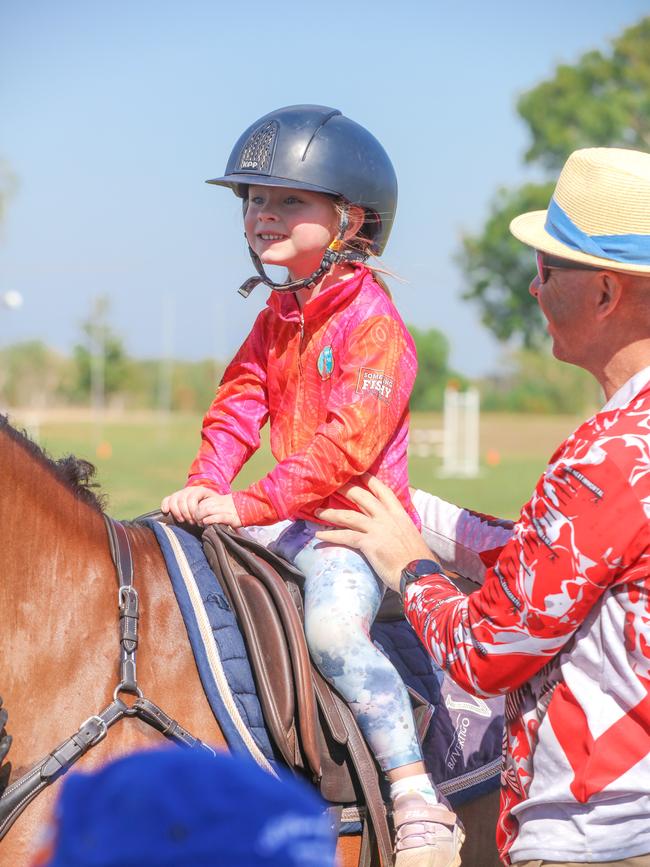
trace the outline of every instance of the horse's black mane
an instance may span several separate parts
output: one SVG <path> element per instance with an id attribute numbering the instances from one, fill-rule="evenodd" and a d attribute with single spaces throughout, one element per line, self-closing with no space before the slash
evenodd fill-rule
<path id="1" fill-rule="evenodd" d="M 98 486 L 94 479 L 96 472 L 95 466 L 86 460 L 70 455 L 54 460 L 24 432 L 15 429 L 9 422 L 7 416 L 0 414 L 0 432 L 4 431 L 9 436 L 45 467 L 73 493 L 76 497 L 99 511 L 103 511 L 104 497 L 92 490 Z"/>

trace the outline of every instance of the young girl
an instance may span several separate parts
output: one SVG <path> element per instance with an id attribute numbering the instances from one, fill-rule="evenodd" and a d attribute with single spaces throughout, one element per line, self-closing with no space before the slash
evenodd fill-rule
<path id="1" fill-rule="evenodd" d="M 233 148 L 224 176 L 209 182 L 230 187 L 243 201 L 245 237 L 258 274 L 239 289 L 245 296 L 261 281 L 273 290 L 246 341 L 228 367 L 203 424 L 201 449 L 190 469 L 187 486 L 162 500 L 162 508 L 177 520 L 200 524 L 221 523 L 236 527 L 297 565 L 305 576 L 305 632 L 312 657 L 320 672 L 347 700 L 377 760 L 391 783 L 398 866 L 451 867 L 460 863 L 458 854 L 463 836 L 454 814 L 441 804 L 423 764 L 408 694 L 396 670 L 368 637 L 385 589 L 358 552 L 316 541 L 316 510 L 329 505 L 351 506 L 337 493 L 345 483 L 369 471 L 390 485 L 417 523 L 407 488 L 408 401 L 416 372 L 415 347 L 383 284 L 364 263 L 370 253 L 380 254 L 388 239 L 396 207 L 397 187 L 393 166 L 380 144 L 368 131 L 332 108 L 306 105 L 274 110 L 247 129 Z M 232 494 L 230 483 L 260 444 L 259 431 L 270 417 L 271 447 L 278 464 L 262 480 Z M 265 264 L 286 266 L 289 280 L 273 283 L 264 270 Z"/>

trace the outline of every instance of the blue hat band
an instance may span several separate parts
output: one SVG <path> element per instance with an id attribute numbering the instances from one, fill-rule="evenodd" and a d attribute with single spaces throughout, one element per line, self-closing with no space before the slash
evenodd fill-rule
<path id="1" fill-rule="evenodd" d="M 552 197 L 548 208 L 545 229 L 550 236 L 574 250 L 600 258 L 631 265 L 650 266 L 650 235 L 642 234 L 598 235 L 589 235 L 577 226 Z"/>

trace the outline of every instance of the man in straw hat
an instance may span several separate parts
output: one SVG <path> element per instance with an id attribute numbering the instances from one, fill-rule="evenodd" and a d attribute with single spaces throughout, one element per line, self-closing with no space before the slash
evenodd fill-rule
<path id="1" fill-rule="evenodd" d="M 506 694 L 506 733 L 501 812 L 496 835 L 504 862 L 519 865 L 650 865 L 650 309 L 650 154 L 620 149 L 585 149 L 573 153 L 564 167 L 548 210 L 521 215 L 510 224 L 513 235 L 536 250 L 538 271 L 529 288 L 547 319 L 555 357 L 587 369 L 602 386 L 607 403 L 558 447 L 516 523 L 496 521 L 418 491 L 413 499 L 423 519 L 423 540 L 391 492 L 373 478 L 346 491 L 363 513 L 323 510 L 320 519 L 346 528 L 320 532 L 320 538 L 360 549 L 389 586 L 401 592 L 408 619 L 437 662 L 463 687 L 476 695 Z M 479 580 L 482 586 L 466 598 L 442 570 L 450 567 Z"/>

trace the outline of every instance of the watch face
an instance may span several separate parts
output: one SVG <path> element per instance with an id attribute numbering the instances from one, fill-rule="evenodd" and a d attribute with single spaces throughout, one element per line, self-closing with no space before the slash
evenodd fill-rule
<path id="1" fill-rule="evenodd" d="M 420 578 L 425 576 L 439 574 L 443 572 L 441 564 L 434 560 L 428 559 L 419 559 L 411 561 L 402 571 L 400 582 L 400 593 L 403 597 L 407 586 Z"/>
<path id="2" fill-rule="evenodd" d="M 429 559 L 418 559 L 410 562 L 403 571 L 409 574 L 409 577 L 412 576 L 411 580 L 428 575 L 437 574 L 442 573 L 442 567 L 437 561 Z"/>

